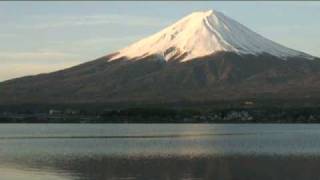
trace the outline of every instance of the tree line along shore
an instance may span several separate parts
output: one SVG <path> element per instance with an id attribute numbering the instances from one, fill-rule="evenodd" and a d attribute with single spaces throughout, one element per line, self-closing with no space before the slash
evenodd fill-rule
<path id="1" fill-rule="evenodd" d="M 151 106 L 121 107 L 85 105 L 81 106 L 68 106 L 64 105 L 46 106 L 33 106 L 29 105 L 11 106 L 0 106 L 0 123 L 320 123 L 320 106 L 316 105 L 309 105 L 301 106 L 289 105 L 275 106 L 257 105 L 249 101 L 241 106 L 212 106 L 208 105 L 202 106 L 188 106 L 184 107 L 180 105 L 172 106 L 168 107 L 164 106 Z"/>

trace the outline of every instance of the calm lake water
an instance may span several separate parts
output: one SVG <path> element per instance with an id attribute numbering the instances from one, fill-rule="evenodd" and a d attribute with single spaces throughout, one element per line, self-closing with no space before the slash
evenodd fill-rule
<path id="1" fill-rule="evenodd" d="M 219 124 L 0 124 L 0 180 L 107 180 L 112 179 L 171 180 L 200 180 L 204 179 L 241 180 L 268 180 L 272 179 L 305 180 L 320 179 L 320 125 L 316 124 L 232 124 L 225 125 Z"/>

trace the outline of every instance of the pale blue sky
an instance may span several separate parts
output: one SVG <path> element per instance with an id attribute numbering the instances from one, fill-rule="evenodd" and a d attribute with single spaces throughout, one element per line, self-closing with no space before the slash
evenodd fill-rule
<path id="1" fill-rule="evenodd" d="M 214 9 L 220 11 L 266 37 L 289 47 L 309 53 L 316 56 L 320 56 L 320 2 L 291 2 L 287 1 L 279 2 L 236 1 L 232 2 L 194 2 L 189 1 L 183 2 L 172 2 L 168 1 L 156 2 L 124 2 L 104 2 L 100 1 L 94 2 L 24 2 L 15 1 L 11 2 L 0 2 L 0 21 L 1 25 L 0 32 L 0 81 L 21 76 L 53 71 L 91 60 L 112 52 L 146 36 L 150 35 L 190 13 L 194 11 Z"/>

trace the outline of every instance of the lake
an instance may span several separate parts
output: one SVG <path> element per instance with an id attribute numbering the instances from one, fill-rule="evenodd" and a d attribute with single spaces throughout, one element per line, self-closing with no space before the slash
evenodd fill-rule
<path id="1" fill-rule="evenodd" d="M 285 180 L 320 179 L 320 125 L 316 124 L 0 124 L 0 180 L 93 180 L 118 179 L 126 180 L 130 179 L 153 180 L 210 180 L 214 179 L 233 180 Z"/>

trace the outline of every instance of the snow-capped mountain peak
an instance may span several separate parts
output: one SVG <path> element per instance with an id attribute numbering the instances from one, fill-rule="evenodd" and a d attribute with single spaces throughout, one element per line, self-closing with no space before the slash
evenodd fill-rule
<path id="1" fill-rule="evenodd" d="M 310 58 L 310 56 L 301 52 L 290 49 L 274 42 L 254 32 L 237 22 L 226 16 L 220 12 L 210 10 L 208 11 L 195 12 L 183 18 L 172 25 L 155 34 L 150 36 L 135 43 L 126 48 L 120 50 L 118 54 L 111 59 L 112 60 L 122 57 L 126 57 L 129 59 L 142 57 L 155 54 L 160 56 L 167 61 L 174 58 L 184 62 L 195 58 L 213 54 L 220 51 L 234 52 L 240 54 L 258 54 L 267 53 L 284 59 L 287 57 L 302 56 Z"/>

